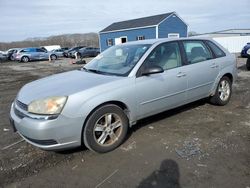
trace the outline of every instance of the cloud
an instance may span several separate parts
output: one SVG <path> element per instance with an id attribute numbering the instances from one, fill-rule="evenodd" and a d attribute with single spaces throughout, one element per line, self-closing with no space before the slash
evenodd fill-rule
<path id="1" fill-rule="evenodd" d="M 232 28 L 250 28 L 250 14 L 248 9 L 250 6 L 250 0 L 244 0 L 233 1 L 215 0 L 206 1 L 194 0 L 177 0 L 173 1 L 167 0 L 128 0 L 124 1 L 110 0 L 93 0 L 88 2 L 80 0 L 38 0 L 34 1 L 26 0 L 0 0 L 0 41 L 9 41 L 20 40 L 31 37 L 35 37 L 46 36 L 65 33 L 76 33 L 97 32 L 114 22 L 120 21 L 152 15 L 175 11 L 189 24 L 190 29 L 199 33 Z"/>

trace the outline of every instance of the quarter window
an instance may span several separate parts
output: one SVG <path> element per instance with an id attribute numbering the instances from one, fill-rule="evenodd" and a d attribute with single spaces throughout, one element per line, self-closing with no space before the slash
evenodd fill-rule
<path id="1" fill-rule="evenodd" d="M 222 57 L 226 56 L 224 52 L 216 45 L 212 42 L 211 41 L 207 41 L 207 42 L 209 46 L 212 50 L 214 53 L 216 58 Z"/>
<path id="2" fill-rule="evenodd" d="M 184 48 L 186 53 L 187 59 L 189 64 L 192 64 L 208 60 L 213 58 L 211 53 L 204 43 L 201 41 L 184 41 Z"/>
<path id="3" fill-rule="evenodd" d="M 178 67 L 182 65 L 181 61 L 181 57 L 179 47 L 177 42 L 169 42 L 171 43 L 167 43 L 161 44 L 154 49 L 150 54 L 145 61 L 145 66 L 150 66 L 148 67 L 155 65 L 162 67 L 165 71 L 166 70 Z"/>

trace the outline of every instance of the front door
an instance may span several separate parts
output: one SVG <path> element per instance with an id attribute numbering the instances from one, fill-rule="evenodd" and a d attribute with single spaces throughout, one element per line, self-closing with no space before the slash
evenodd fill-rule
<path id="1" fill-rule="evenodd" d="M 186 99 L 187 80 L 184 72 L 184 68 L 186 68 L 182 66 L 182 61 L 180 53 L 179 46 L 177 42 L 170 42 L 161 44 L 154 49 L 150 54 L 142 65 L 141 69 L 154 65 L 160 66 L 164 69 L 163 73 L 154 74 L 146 76 L 139 76 L 136 80 L 136 96 L 138 109 L 139 119 L 149 115 L 152 115 L 163 111 L 180 105 L 184 103 Z"/>

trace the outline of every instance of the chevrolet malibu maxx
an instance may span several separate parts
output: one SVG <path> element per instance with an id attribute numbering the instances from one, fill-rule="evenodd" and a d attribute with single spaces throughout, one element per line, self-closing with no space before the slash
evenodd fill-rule
<path id="1" fill-rule="evenodd" d="M 93 151 L 102 153 L 110 151 L 118 147 L 124 140 L 129 127 L 136 124 L 137 120 L 204 98 L 209 99 L 211 103 L 220 106 L 225 105 L 229 102 L 232 92 L 232 84 L 237 76 L 235 56 L 231 54 L 216 42 L 210 39 L 188 38 L 180 39 L 160 39 L 129 42 L 111 47 L 99 55 L 81 69 L 54 75 L 26 84 L 19 92 L 11 107 L 10 120 L 14 128 L 27 142 L 45 150 L 60 150 L 84 145 Z"/>

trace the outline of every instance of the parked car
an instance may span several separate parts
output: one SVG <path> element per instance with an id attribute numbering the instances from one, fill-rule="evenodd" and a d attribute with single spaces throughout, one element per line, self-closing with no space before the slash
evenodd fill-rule
<path id="1" fill-rule="evenodd" d="M 11 61 L 17 60 L 16 59 L 17 54 L 20 49 L 19 48 L 14 51 L 13 52 L 11 56 Z"/>
<path id="2" fill-rule="evenodd" d="M 16 54 L 19 49 L 20 48 L 13 48 L 8 50 L 7 49 L 6 55 L 8 59 L 9 60 L 13 60 L 11 61 L 15 60 L 15 52 Z"/>
<path id="3" fill-rule="evenodd" d="M 43 46 L 39 47 L 47 51 L 53 51 L 51 50 L 61 49 L 61 46 L 59 45 L 51 45 L 47 46 Z"/>
<path id="4" fill-rule="evenodd" d="M 248 70 L 250 70 L 250 57 L 248 57 L 246 64 L 247 71 Z M 250 55 L 250 54 L 249 53 L 249 55 Z"/>
<path id="5" fill-rule="evenodd" d="M 67 50 L 63 53 L 64 55 L 64 57 L 70 57 L 72 53 L 73 53 L 77 52 L 75 51 L 81 48 L 86 47 L 84 46 L 76 46 L 78 47 L 69 48 L 71 49 Z M 75 52 L 73 52 L 73 51 L 74 51 Z"/>
<path id="6" fill-rule="evenodd" d="M 250 57 L 250 43 L 247 43 L 243 48 L 241 52 L 241 57 Z"/>
<path id="7" fill-rule="evenodd" d="M 90 57 L 96 57 L 99 53 L 100 55 L 100 49 L 98 48 L 89 47 L 86 47 L 79 49 L 77 54 L 76 55 L 81 58 Z M 75 54 L 74 55 L 75 57 Z"/>
<path id="8" fill-rule="evenodd" d="M 57 57 L 64 57 L 63 52 L 65 51 L 62 49 L 58 49 L 50 51 L 55 54 L 56 54 Z"/>
<path id="9" fill-rule="evenodd" d="M 64 51 L 69 50 L 69 48 L 68 47 L 67 47 L 60 48 Z"/>
<path id="10" fill-rule="evenodd" d="M 5 53 L 1 51 L 0 52 L 0 62 L 3 61 L 7 60 L 7 57 Z"/>
<path id="11" fill-rule="evenodd" d="M 28 62 L 34 60 L 48 60 L 50 57 L 52 61 L 57 59 L 57 55 L 53 52 L 49 52 L 42 48 L 25 48 L 20 50 L 19 50 L 16 55 L 15 59 L 21 62 Z"/>
<path id="12" fill-rule="evenodd" d="M 161 39 L 130 42 L 111 47 L 99 55 L 81 69 L 55 75 L 32 82 L 24 86 L 19 92 L 11 107 L 10 115 L 11 123 L 21 136 L 29 143 L 46 150 L 54 150 L 75 147 L 85 144 L 91 150 L 98 152 L 107 152 L 116 148 L 124 141 L 129 127 L 136 124 L 138 120 L 200 99 L 209 98 L 210 102 L 217 105 L 226 105 L 230 100 L 232 93 L 232 84 L 237 77 L 236 58 L 216 42 L 210 39 Z"/>

